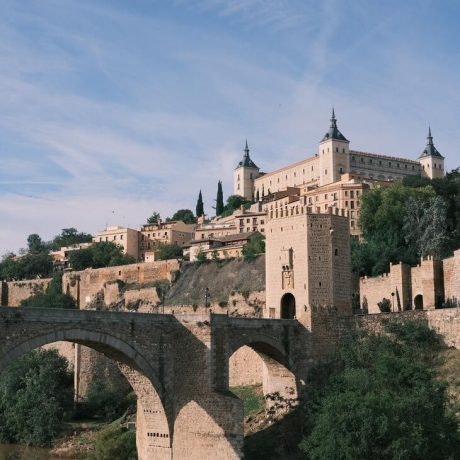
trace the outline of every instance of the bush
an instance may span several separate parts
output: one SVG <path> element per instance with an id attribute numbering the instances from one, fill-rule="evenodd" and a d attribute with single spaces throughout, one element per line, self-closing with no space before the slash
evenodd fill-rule
<path id="1" fill-rule="evenodd" d="M 447 408 L 449 403 L 445 384 L 437 380 L 430 361 L 430 350 L 440 345 L 425 325 L 391 325 L 386 327 L 387 335 L 378 336 L 361 334 L 347 341 L 333 363 L 326 371 L 326 377 L 312 394 L 306 407 L 306 433 L 300 447 L 312 460 L 335 459 L 429 459 L 454 459 L 460 450 L 459 424 Z"/>
<path id="2" fill-rule="evenodd" d="M 117 420 L 116 421 L 100 432 L 97 437 L 95 448 L 95 452 L 90 456 L 90 460 L 137 460 L 136 439 L 136 432 L 134 431 L 124 429 Z"/>
<path id="3" fill-rule="evenodd" d="M 155 253 L 155 260 L 166 260 L 178 258 L 181 258 L 183 254 L 183 249 L 177 244 L 173 244 L 159 243 L 156 248 Z"/>
<path id="4" fill-rule="evenodd" d="M 383 298 L 382 301 L 378 302 L 377 304 L 379 308 L 382 313 L 387 312 L 391 312 L 391 302 L 389 299 L 385 298 Z"/>
<path id="5" fill-rule="evenodd" d="M 40 349 L 32 352 L 13 362 L 0 376 L 0 441 L 38 446 L 49 446 L 53 439 L 60 433 L 64 417 L 70 414 L 73 406 L 73 379 L 71 374 L 68 370 L 68 363 L 66 359 L 58 354 L 57 350 L 44 350 Z"/>
<path id="6" fill-rule="evenodd" d="M 100 418 L 107 421 L 111 421 L 123 415 L 130 406 L 135 406 L 136 400 L 134 393 L 127 393 L 118 387 L 110 383 L 100 380 L 93 380 L 90 385 L 85 401 L 79 403 L 78 414 L 79 418 L 93 417 Z"/>
<path id="7" fill-rule="evenodd" d="M 58 308 L 62 309 L 71 308 L 76 308 L 76 303 L 73 297 L 68 294 L 62 294 L 62 274 L 56 274 L 53 278 L 45 292 L 38 292 L 30 297 L 20 302 L 20 306 L 38 308 Z"/>
<path id="8" fill-rule="evenodd" d="M 246 261 L 252 261 L 259 255 L 265 253 L 265 237 L 259 233 L 254 234 L 244 246 L 242 252 L 243 256 Z"/>

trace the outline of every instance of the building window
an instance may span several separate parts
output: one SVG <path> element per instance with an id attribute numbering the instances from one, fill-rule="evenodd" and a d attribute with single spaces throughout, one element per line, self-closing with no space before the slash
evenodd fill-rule
<path id="1" fill-rule="evenodd" d="M 336 147 L 336 151 L 338 154 L 339 150 L 338 147 Z"/>
<path id="2" fill-rule="evenodd" d="M 348 191 L 343 192 L 345 193 L 345 197 L 348 197 Z"/>
<path id="3" fill-rule="evenodd" d="M 123 240 L 123 235 L 120 235 L 120 240 Z"/>
<path id="4" fill-rule="evenodd" d="M 379 160 L 379 166 L 382 166 L 382 162 L 383 161 Z"/>
<path id="5" fill-rule="evenodd" d="M 250 179 L 253 179 L 253 175 L 254 174 L 250 173 Z"/>
<path id="6" fill-rule="evenodd" d="M 354 191 L 352 191 L 354 190 L 350 191 L 350 198 L 354 198 Z"/>
<path id="7" fill-rule="evenodd" d="M 325 175 L 327 175 L 327 168 L 325 171 Z"/>
<path id="8" fill-rule="evenodd" d="M 345 201 L 345 206 L 348 207 L 348 201 Z"/>
<path id="9" fill-rule="evenodd" d="M 350 201 L 350 208 L 353 209 L 354 209 L 354 201 Z"/>
<path id="10" fill-rule="evenodd" d="M 364 158 L 361 157 L 360 160 L 362 163 L 364 162 Z"/>

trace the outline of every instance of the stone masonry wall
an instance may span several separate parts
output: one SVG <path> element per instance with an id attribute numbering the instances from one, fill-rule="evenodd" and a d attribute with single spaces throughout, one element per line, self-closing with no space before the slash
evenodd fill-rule
<path id="1" fill-rule="evenodd" d="M 354 322 L 356 327 L 375 332 L 381 332 L 385 324 L 389 321 L 399 321 L 404 322 L 418 320 L 427 322 L 428 326 L 442 336 L 447 346 L 453 347 L 460 349 L 460 308 L 447 308 L 443 309 L 416 311 L 411 311 L 373 315 L 354 316 Z"/>
<path id="2" fill-rule="evenodd" d="M 443 260 L 444 274 L 444 286 L 445 300 L 452 303 L 455 307 L 460 305 L 460 250 L 456 250 L 453 257 Z"/>
<path id="3" fill-rule="evenodd" d="M 38 279 L 18 281 L 14 281 L 3 283 L 7 286 L 2 288 L 2 292 L 3 292 L 1 304 L 3 306 L 19 306 L 21 301 L 26 299 L 38 292 L 46 290 L 46 289 L 51 281 L 50 277 L 45 279 Z"/>
<path id="4" fill-rule="evenodd" d="M 171 281 L 180 268 L 178 260 L 169 260 L 163 261 L 143 263 L 97 269 L 87 269 L 83 271 L 67 273 L 63 277 L 63 290 L 73 296 L 77 301 L 81 309 L 86 309 L 106 283 L 119 280 L 125 283 L 137 283 L 142 284 L 162 280 L 166 280 Z"/>

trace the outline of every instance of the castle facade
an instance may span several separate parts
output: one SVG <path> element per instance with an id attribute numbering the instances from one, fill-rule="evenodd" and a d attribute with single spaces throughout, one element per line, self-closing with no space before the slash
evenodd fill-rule
<path id="1" fill-rule="evenodd" d="M 234 172 L 234 188 L 233 193 L 243 196 L 248 199 L 257 201 L 276 192 L 282 191 L 290 187 L 304 190 L 327 186 L 341 182 L 345 179 L 372 182 L 390 182 L 409 176 L 420 176 L 432 178 L 444 177 L 444 158 L 434 146 L 433 139 L 429 128 L 426 147 L 416 160 L 398 157 L 358 151 L 350 149 L 350 142 L 340 131 L 337 126 L 337 120 L 333 109 L 330 128 L 319 144 L 318 152 L 313 156 L 282 168 L 268 173 L 261 172 L 259 168 L 250 157 L 247 142 L 244 151 L 243 158 L 237 166 Z"/>

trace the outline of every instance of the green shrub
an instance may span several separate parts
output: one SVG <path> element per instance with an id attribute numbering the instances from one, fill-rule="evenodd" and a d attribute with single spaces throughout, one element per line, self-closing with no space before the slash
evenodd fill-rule
<path id="1" fill-rule="evenodd" d="M 71 374 L 68 370 L 68 363 L 66 359 L 58 354 L 57 350 L 44 350 L 40 349 L 32 352 L 13 362 L 0 376 L 0 441 L 38 446 L 48 446 L 56 436 L 60 433 L 64 417 L 71 414 L 73 404 L 73 379 Z"/>
<path id="2" fill-rule="evenodd" d="M 87 395 L 84 401 L 79 403 L 78 414 L 79 418 L 93 417 L 100 418 L 104 420 L 111 421 L 121 416 L 131 406 L 135 406 L 136 400 L 134 393 L 129 393 L 114 385 L 101 380 L 93 380 L 89 386 Z"/>
<path id="3" fill-rule="evenodd" d="M 96 440 L 95 448 L 95 452 L 90 456 L 90 460 L 137 460 L 136 439 L 136 432 L 132 430 L 127 430 L 122 427 L 118 421 L 113 423 L 99 433 Z"/>

